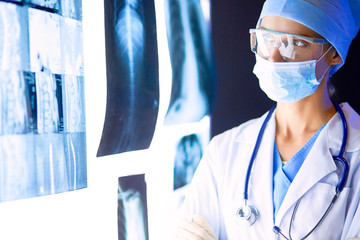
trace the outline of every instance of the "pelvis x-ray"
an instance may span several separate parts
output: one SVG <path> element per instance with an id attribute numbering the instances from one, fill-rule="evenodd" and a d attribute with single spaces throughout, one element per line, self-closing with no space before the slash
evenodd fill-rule
<path id="1" fill-rule="evenodd" d="M 28 5 L 22 5 L 6 2 L 0 2 L 0 202 L 58 193 L 87 187 L 86 149 L 84 89 L 81 22 L 74 19 L 66 18 L 47 9 L 36 9 Z M 74 35 L 70 38 L 66 35 L 70 32 Z M 50 3 L 55 1 L 42 1 Z"/>
<path id="2" fill-rule="evenodd" d="M 172 68 L 172 87 L 170 103 L 165 119 L 165 124 L 169 125 L 200 121 L 206 115 L 208 115 L 213 107 L 215 86 L 215 70 L 214 57 L 211 38 L 209 31 L 209 26 L 205 20 L 199 0 L 165 0 L 165 10 L 169 48 Z"/>
<path id="3" fill-rule="evenodd" d="M 148 230 L 147 209 L 146 186 L 144 174 L 141 175 L 136 175 L 121 177 L 119 178 L 118 191 L 118 239 L 121 240 L 148 240 Z"/>
<path id="4" fill-rule="evenodd" d="M 105 24 L 107 79 L 107 100 L 105 120 L 102 136 L 97 156 L 101 156 L 135 150 L 145 149 L 149 147 L 154 133 L 157 117 L 159 101 L 158 61 L 156 31 L 155 10 L 153 0 L 105 0 Z"/>

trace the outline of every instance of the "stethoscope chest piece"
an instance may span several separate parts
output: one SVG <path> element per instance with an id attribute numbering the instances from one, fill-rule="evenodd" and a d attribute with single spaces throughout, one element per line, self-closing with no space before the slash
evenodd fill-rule
<path id="1" fill-rule="evenodd" d="M 238 209 L 236 213 L 239 224 L 243 225 L 244 226 L 248 226 L 248 227 L 254 224 L 256 221 L 259 215 L 258 211 L 255 207 L 247 205 L 243 205 Z"/>

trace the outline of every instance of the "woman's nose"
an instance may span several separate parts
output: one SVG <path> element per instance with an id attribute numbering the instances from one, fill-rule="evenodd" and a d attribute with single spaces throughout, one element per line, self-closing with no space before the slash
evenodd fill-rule
<path id="1" fill-rule="evenodd" d="M 271 52 L 269 57 L 267 59 L 268 61 L 277 62 L 285 62 L 285 61 L 282 56 L 279 50 L 279 47 L 278 46 L 274 46 Z"/>

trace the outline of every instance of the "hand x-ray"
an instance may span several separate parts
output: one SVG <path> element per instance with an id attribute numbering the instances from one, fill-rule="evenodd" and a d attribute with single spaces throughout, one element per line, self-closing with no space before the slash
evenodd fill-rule
<path id="1" fill-rule="evenodd" d="M 105 27 L 106 49 L 107 81 L 107 99 L 106 112 L 104 126 L 100 144 L 98 151 L 97 156 L 101 156 L 136 150 L 145 149 L 149 147 L 154 133 L 159 105 L 159 94 L 158 61 L 156 27 L 154 0 L 105 0 Z"/>
<path id="2" fill-rule="evenodd" d="M 118 239 L 121 240 L 148 240 L 148 229 L 147 210 L 146 185 L 144 173 L 140 175 L 136 175 L 121 177 L 119 178 L 118 191 Z"/>
<path id="3" fill-rule="evenodd" d="M 211 112 L 214 103 L 215 81 L 215 69 L 213 48 L 208 24 L 205 20 L 203 12 L 201 7 L 200 0 L 165 0 L 165 6 L 166 24 L 172 70 L 172 87 L 170 103 L 165 119 L 165 124 L 169 125 L 201 121 L 200 120 Z"/>

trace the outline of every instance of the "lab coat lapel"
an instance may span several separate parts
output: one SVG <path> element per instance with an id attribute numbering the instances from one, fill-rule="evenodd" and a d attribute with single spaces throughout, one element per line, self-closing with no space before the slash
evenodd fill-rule
<path id="1" fill-rule="evenodd" d="M 258 220 L 264 223 L 258 225 L 265 226 L 273 226 L 273 154 L 275 134 L 275 116 L 274 112 L 269 121 L 265 131 L 257 154 L 252 171 L 250 178 L 250 184 L 249 188 L 250 192 L 249 198 L 254 203 L 250 203 L 258 208 L 260 215 Z M 267 229 L 262 229 L 262 231 L 269 231 L 269 234 L 272 234 L 272 228 Z"/>
<path id="2" fill-rule="evenodd" d="M 336 170 L 336 166 L 331 155 L 328 144 L 328 134 L 329 124 L 327 124 L 318 137 L 307 157 L 290 186 L 281 206 L 275 219 L 275 224 L 279 225 L 282 219 L 291 206 L 309 190 L 313 186 L 320 180 L 327 175 L 332 172 Z"/>

